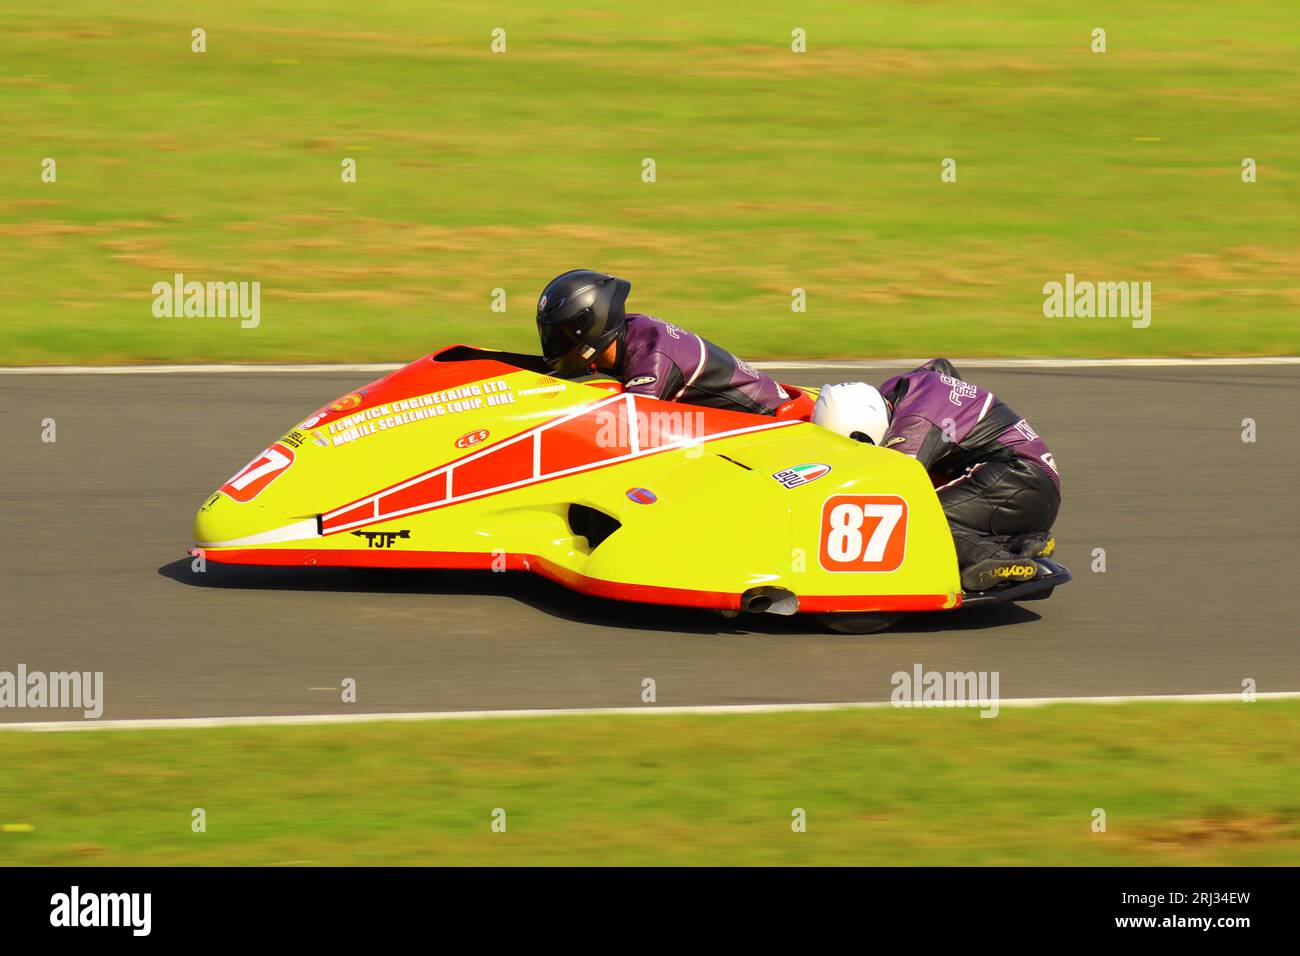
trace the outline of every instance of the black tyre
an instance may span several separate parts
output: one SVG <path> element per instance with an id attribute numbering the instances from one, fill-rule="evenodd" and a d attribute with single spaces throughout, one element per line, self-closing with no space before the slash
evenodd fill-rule
<path id="1" fill-rule="evenodd" d="M 830 613 L 814 615 L 818 622 L 826 629 L 834 633 L 860 635 L 872 634 L 885 630 L 894 624 L 902 615 L 895 613 Z"/>

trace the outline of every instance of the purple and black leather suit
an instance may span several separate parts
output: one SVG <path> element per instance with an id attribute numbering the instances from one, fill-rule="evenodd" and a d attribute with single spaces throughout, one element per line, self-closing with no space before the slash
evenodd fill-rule
<path id="1" fill-rule="evenodd" d="M 1010 558 L 1026 539 L 1050 532 L 1060 507 L 1060 479 L 1050 450 L 1024 419 L 989 392 L 963 380 L 947 359 L 934 359 L 914 371 L 888 379 L 879 390 L 892 407 L 892 418 L 881 444 L 916 458 L 929 471 L 953 534 L 959 563 L 963 568 L 989 558 Z"/>
<path id="2" fill-rule="evenodd" d="M 716 345 L 679 327 L 647 315 L 628 314 L 620 355 L 620 368 L 626 391 L 667 400 L 768 415 L 772 414 L 790 397 L 774 380 Z"/>

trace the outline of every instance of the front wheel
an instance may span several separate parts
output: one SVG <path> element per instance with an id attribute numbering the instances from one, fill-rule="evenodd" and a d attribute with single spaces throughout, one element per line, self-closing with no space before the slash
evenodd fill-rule
<path id="1" fill-rule="evenodd" d="M 859 635 L 873 634 L 885 630 L 895 623 L 903 615 L 895 613 L 828 613 L 814 615 L 815 619 L 826 629 L 835 633 Z"/>

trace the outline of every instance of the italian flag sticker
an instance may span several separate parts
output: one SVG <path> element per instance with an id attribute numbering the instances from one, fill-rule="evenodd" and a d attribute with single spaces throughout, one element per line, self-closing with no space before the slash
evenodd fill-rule
<path id="1" fill-rule="evenodd" d="M 794 488 L 806 484 L 823 476 L 831 471 L 830 466 L 822 463 L 806 463 L 773 474 L 774 478 L 786 488 Z"/>

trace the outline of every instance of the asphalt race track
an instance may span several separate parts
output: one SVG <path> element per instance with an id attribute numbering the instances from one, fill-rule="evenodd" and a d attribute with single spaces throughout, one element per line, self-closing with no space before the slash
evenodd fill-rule
<path id="1" fill-rule="evenodd" d="M 1300 691 L 1297 548 L 1300 537 L 1300 367 L 1254 367 L 979 369 L 967 373 L 1025 415 L 1053 450 L 1065 483 L 1058 556 L 1076 575 L 1046 603 L 915 617 L 880 635 L 853 637 L 821 633 L 795 619 L 751 618 L 728 622 L 710 613 L 620 604 L 586 598 L 524 573 L 452 572 L 362 578 L 347 570 L 221 568 L 193 575 L 186 554 L 194 512 L 210 492 L 266 444 L 320 405 L 377 375 L 328 373 L 0 376 L 0 541 L 0 669 L 105 671 L 105 718 L 273 715 L 530 708 L 639 707 L 643 677 L 656 679 L 658 706 L 884 700 L 897 670 L 997 670 L 1002 698 L 1234 692 L 1250 677 L 1261 691 Z M 776 372 L 794 385 L 861 377 L 878 383 L 892 372 Z M 0 721 L 68 720 L 74 711 L 1 709 Z M 340 702 L 340 681 L 357 679 L 358 703 Z M 57 443 L 39 439 L 44 418 L 57 421 Z M 1257 442 L 1243 443 L 1241 421 L 1256 420 Z M 1105 549 L 1106 573 L 1090 571 L 1096 548 Z"/>

